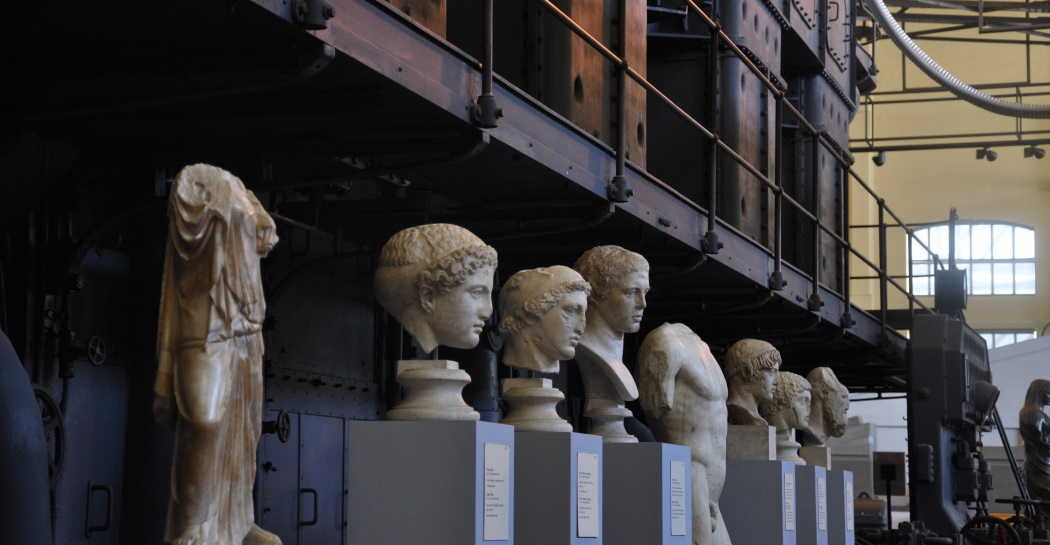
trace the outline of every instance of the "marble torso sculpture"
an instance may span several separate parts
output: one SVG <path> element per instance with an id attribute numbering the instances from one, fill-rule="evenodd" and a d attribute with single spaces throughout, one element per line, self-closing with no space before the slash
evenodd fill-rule
<path id="1" fill-rule="evenodd" d="M 759 412 L 759 404 L 772 399 L 779 377 L 778 372 L 781 361 L 781 357 L 777 349 L 767 342 L 754 339 L 743 339 L 731 346 L 727 353 L 725 373 L 729 388 L 729 397 L 727 402 L 729 423 L 736 425 L 769 425 Z"/>
<path id="2" fill-rule="evenodd" d="M 261 432 L 263 393 L 262 357 L 264 348 L 261 327 L 266 312 L 259 266 L 261 257 L 267 255 L 277 241 L 274 223 L 250 191 L 232 174 L 210 165 L 194 165 L 183 168 L 176 177 L 168 204 L 169 232 L 162 285 L 158 340 L 158 370 L 155 386 L 154 414 L 157 420 L 176 429 L 171 498 L 164 541 L 178 545 L 280 544 L 280 539 L 254 525 L 252 490 L 256 467 L 256 448 Z"/>
<path id="3" fill-rule="evenodd" d="M 829 437 L 842 437 L 845 433 L 848 418 L 849 400 L 849 390 L 839 382 L 833 371 L 827 367 L 819 367 L 812 370 L 806 377 L 812 388 L 812 399 L 808 425 L 804 430 L 804 443 L 808 446 L 823 446 Z"/>
<path id="4" fill-rule="evenodd" d="M 1019 431 L 1025 443 L 1025 453 L 1023 465 L 1030 494 L 1033 499 L 1050 501 L 1050 418 L 1043 409 L 1050 403 L 1050 380 L 1036 379 L 1030 384 L 1024 404 L 1019 415 Z M 1050 506 L 1044 505 L 1039 508 L 1039 514 L 1045 524 L 1050 524 Z"/>
<path id="5" fill-rule="evenodd" d="M 776 429 L 777 439 L 777 459 L 802 465 L 806 465 L 804 460 L 798 455 L 799 443 L 793 439 L 794 429 L 806 429 L 809 423 L 812 396 L 810 383 L 801 376 L 791 372 L 781 371 L 772 400 L 760 404 L 760 411 L 768 423 Z"/>
<path id="6" fill-rule="evenodd" d="M 478 344 L 486 321 L 492 312 L 491 292 L 497 257 L 495 250 L 466 229 L 450 224 L 428 224 L 402 230 L 390 238 L 382 249 L 374 281 L 377 301 L 405 328 L 425 353 L 432 353 L 440 345 L 464 349 L 472 348 Z M 397 379 L 406 392 L 401 404 L 387 413 L 388 420 L 478 420 L 480 416 L 462 401 L 462 389 L 471 379 L 455 362 L 439 360 L 400 360 L 398 364 Z"/>
<path id="7" fill-rule="evenodd" d="M 636 438 L 625 431 L 623 420 L 633 415 L 625 406 L 626 401 L 637 399 L 638 390 L 630 371 L 622 362 L 624 333 L 634 333 L 639 330 L 649 288 L 649 264 L 641 255 L 616 246 L 599 246 L 585 252 L 573 266 L 593 288 L 587 307 L 587 325 L 577 348 L 576 360 L 583 378 L 586 398 L 584 415 L 590 418 L 592 425 L 591 434 L 603 436 L 603 442 L 637 442 Z"/>
<path id="8" fill-rule="evenodd" d="M 563 265 L 520 271 L 512 276 L 503 287 L 500 294 L 500 334 L 505 341 L 502 362 L 511 367 L 543 373 L 558 373 L 561 361 L 572 359 L 586 324 L 587 297 L 592 287 L 575 271 Z M 572 431 L 572 426 L 556 414 L 555 406 L 564 396 L 559 390 L 552 388 L 550 379 L 534 378 L 512 378 L 503 380 L 503 396 L 511 409 L 501 422 L 515 426 L 517 431 Z"/>
<path id="9" fill-rule="evenodd" d="M 727 408 L 728 387 L 721 370 L 706 343 L 685 325 L 665 323 L 647 335 L 640 349 L 638 359 L 641 401 L 649 426 L 657 440 L 692 447 L 693 543 L 700 545 L 728 545 L 730 541 L 718 504 L 725 480 L 726 466 Z"/>

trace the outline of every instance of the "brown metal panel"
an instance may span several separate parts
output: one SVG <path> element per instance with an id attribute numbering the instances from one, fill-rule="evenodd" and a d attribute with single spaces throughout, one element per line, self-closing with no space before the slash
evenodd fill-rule
<path id="1" fill-rule="evenodd" d="M 420 24 L 443 38 L 446 36 L 446 5 L 445 0 L 389 0 L 390 4 L 394 7 L 400 10 Z"/>
<path id="2" fill-rule="evenodd" d="M 646 167 L 646 103 L 647 97 L 645 89 L 632 80 L 628 80 L 626 87 L 626 134 L 627 158 L 641 168 Z M 625 0 L 626 17 L 620 18 L 626 21 L 625 43 L 622 49 L 625 53 L 624 58 L 635 71 L 643 77 L 647 77 L 647 4 L 645 0 Z M 611 121 L 610 135 L 614 135 L 617 120 L 614 112 Z"/>

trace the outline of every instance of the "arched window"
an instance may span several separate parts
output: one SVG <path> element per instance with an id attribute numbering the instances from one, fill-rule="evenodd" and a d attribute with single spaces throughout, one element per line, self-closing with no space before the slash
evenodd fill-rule
<path id="1" fill-rule="evenodd" d="M 1002 223 L 957 223 L 955 234 L 955 260 L 958 268 L 967 270 L 967 292 L 971 295 L 1026 295 L 1035 294 L 1035 253 L 1034 230 L 1024 226 Z M 911 284 L 913 295 L 933 295 L 934 257 L 913 239 L 910 244 Z M 938 257 L 943 267 L 947 267 L 949 251 L 949 226 L 945 224 L 915 230 L 916 237 L 928 246 Z"/>

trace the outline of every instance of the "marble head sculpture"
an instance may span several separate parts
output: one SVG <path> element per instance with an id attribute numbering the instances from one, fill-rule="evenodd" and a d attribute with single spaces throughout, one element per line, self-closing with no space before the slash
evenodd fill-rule
<path id="1" fill-rule="evenodd" d="M 819 445 L 823 445 L 829 437 L 840 437 L 845 434 L 849 404 L 849 390 L 839 382 L 833 371 L 827 367 L 819 367 L 812 370 L 806 377 L 812 388 L 812 398 L 809 424 L 805 429 L 807 436 L 807 445 L 811 437 Z"/>
<path id="2" fill-rule="evenodd" d="M 760 404 L 760 412 L 767 422 L 779 431 L 787 429 L 803 429 L 808 425 L 811 409 L 812 387 L 806 379 L 794 373 L 784 371 L 779 373 L 779 380 L 775 388 L 773 398 Z"/>
<path id="3" fill-rule="evenodd" d="M 374 283 L 377 300 L 400 323 L 426 353 L 431 353 L 439 345 L 467 349 L 477 345 L 485 322 L 492 313 L 491 293 L 493 276 L 497 263 L 497 252 L 465 228 L 449 224 L 428 224 L 403 230 L 391 237 L 382 249 Z"/>
<path id="4" fill-rule="evenodd" d="M 519 271 L 512 276 L 501 289 L 499 302 L 500 318 L 499 334 L 505 339 L 503 363 L 513 367 L 545 373 L 558 373 L 560 365 L 559 361 L 572 359 L 586 324 L 587 297 L 591 292 L 591 287 L 578 272 L 563 265 Z"/>
<path id="5" fill-rule="evenodd" d="M 649 263 L 640 255 L 617 246 L 597 246 L 585 252 L 573 266 L 592 287 L 586 314 L 587 326 L 581 338 L 576 357 L 584 382 L 587 401 L 584 415 L 591 418 L 593 434 L 602 435 L 605 442 L 636 442 L 636 438 L 626 433 L 622 419 L 633 415 L 624 405 L 625 401 L 637 399 L 638 389 L 634 379 L 622 360 L 624 334 L 638 332 L 649 289 Z"/>
<path id="6" fill-rule="evenodd" d="M 1019 431 L 1025 443 L 1025 453 L 1023 465 L 1029 491 L 1033 499 L 1050 501 L 1050 419 L 1043 408 L 1050 403 L 1050 380 L 1036 379 L 1029 386 L 1024 404 L 1019 414 Z M 1050 505 L 1040 505 L 1038 513 L 1044 523 L 1050 523 Z"/>
<path id="7" fill-rule="evenodd" d="M 157 350 L 159 363 L 155 386 L 154 417 L 160 422 L 176 429 L 171 481 L 171 494 L 164 542 L 182 544 L 280 544 L 279 538 L 254 524 L 252 491 L 256 468 L 256 449 L 262 426 L 263 390 L 262 360 L 264 345 L 261 330 L 266 311 L 259 261 L 277 242 L 274 223 L 252 193 L 234 175 L 216 167 L 200 164 L 183 168 L 175 178 L 168 206 L 169 230 L 162 283 Z"/>
<path id="8" fill-rule="evenodd" d="M 754 339 L 743 339 L 731 346 L 726 355 L 725 375 L 729 386 L 728 415 L 730 423 L 738 425 L 769 425 L 760 414 L 758 404 L 771 400 L 779 379 L 778 370 L 782 361 L 779 352 L 769 343 Z"/>

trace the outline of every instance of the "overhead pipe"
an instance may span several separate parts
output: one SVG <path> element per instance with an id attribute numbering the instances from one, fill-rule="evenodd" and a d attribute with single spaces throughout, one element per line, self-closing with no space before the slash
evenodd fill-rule
<path id="1" fill-rule="evenodd" d="M 1006 116 L 1033 119 L 1050 119 L 1050 105 L 1036 105 L 1007 102 L 984 93 L 958 79 L 934 61 L 912 41 L 892 16 L 882 0 L 868 0 L 873 8 L 872 13 L 879 24 L 884 27 L 891 39 L 914 64 L 930 77 L 959 98 L 990 112 Z"/>

